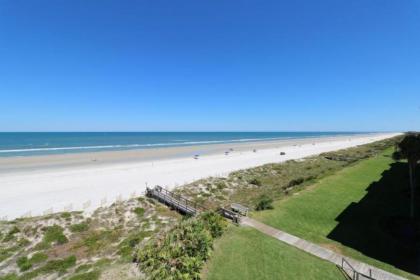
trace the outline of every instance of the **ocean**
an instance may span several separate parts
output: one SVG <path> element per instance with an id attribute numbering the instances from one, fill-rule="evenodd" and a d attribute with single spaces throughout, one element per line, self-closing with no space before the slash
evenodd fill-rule
<path id="1" fill-rule="evenodd" d="M 337 136 L 342 135 L 354 135 L 358 132 L 21 132 L 17 133 L 7 132 L 2 132 L 0 135 L 0 157 L 28 156 L 73 153 L 122 150 L 139 149 L 146 149 L 162 147 L 190 146 L 195 145 L 227 143 L 261 141 L 300 138 Z"/>

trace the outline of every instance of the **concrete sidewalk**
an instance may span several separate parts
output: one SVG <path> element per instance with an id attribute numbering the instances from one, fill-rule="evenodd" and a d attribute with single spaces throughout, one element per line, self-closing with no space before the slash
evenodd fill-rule
<path id="1" fill-rule="evenodd" d="M 261 232 L 266 234 L 308 253 L 315 256 L 333 263 L 341 267 L 343 258 L 358 272 L 377 280 L 402 280 L 406 278 L 393 274 L 383 270 L 358 261 L 348 257 L 343 256 L 325 248 L 292 235 L 264 224 L 248 217 L 243 217 L 241 220 L 241 224 L 254 228 Z M 346 268 L 346 272 L 353 273 Z"/>

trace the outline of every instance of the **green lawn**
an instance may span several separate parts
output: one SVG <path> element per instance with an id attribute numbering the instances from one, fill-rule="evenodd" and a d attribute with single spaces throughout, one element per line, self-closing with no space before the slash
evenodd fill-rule
<path id="1" fill-rule="evenodd" d="M 332 264 L 312 256 L 306 253 L 285 244 L 273 238 L 267 236 L 251 228 L 230 226 L 224 236 L 216 242 L 214 252 L 203 273 L 203 278 L 209 280 L 240 280 L 287 279 L 344 279 L 340 271 Z"/>
<path id="2" fill-rule="evenodd" d="M 390 157 L 391 151 L 389 150 L 381 155 L 361 162 L 323 179 L 315 185 L 288 198 L 275 202 L 273 210 L 254 213 L 253 217 L 267 224 L 303 238 L 334 249 L 344 254 L 400 275 L 414 279 L 419 278 L 394 267 L 417 273 L 413 265 L 415 261 L 412 252 L 415 248 L 404 248 L 401 243 L 383 230 L 390 216 L 405 216 L 408 212 L 408 196 L 406 191 L 407 181 L 407 168 L 405 163 L 394 163 Z M 286 270 L 295 266 L 294 262 L 285 259 L 282 268 Z M 232 255 L 231 250 L 223 249 L 219 254 Z M 246 270 L 257 269 L 258 265 L 253 265 Z M 240 238 L 244 238 L 241 233 Z"/>

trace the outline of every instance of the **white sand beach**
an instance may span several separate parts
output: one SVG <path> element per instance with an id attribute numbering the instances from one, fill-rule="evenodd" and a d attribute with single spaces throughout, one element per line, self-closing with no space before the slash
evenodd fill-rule
<path id="1" fill-rule="evenodd" d="M 84 210 L 88 213 L 103 205 L 108 205 L 119 199 L 123 199 L 144 194 L 146 186 L 162 185 L 170 189 L 182 184 L 210 176 L 224 176 L 233 171 L 257 166 L 269 163 L 281 162 L 291 159 L 297 159 L 321 153 L 360 145 L 395 136 L 397 133 L 384 133 L 322 138 L 245 143 L 172 148 L 137 151 L 127 151 L 17 158 L 0 158 L 0 219 L 12 219 L 17 217 L 73 210 Z M 194 159 L 195 153 L 200 155 L 198 159 Z M 286 153 L 283 157 L 280 152 Z M 225 151 L 230 151 L 226 156 Z"/>

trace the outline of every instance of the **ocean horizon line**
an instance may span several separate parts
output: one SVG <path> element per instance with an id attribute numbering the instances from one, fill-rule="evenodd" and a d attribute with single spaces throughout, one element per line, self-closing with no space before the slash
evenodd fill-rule
<path id="1" fill-rule="evenodd" d="M 73 131 L 69 130 L 67 131 L 0 131 L 0 134 L 5 133 L 398 133 L 403 131 L 396 131 L 380 130 L 376 131 L 342 130 L 214 130 L 204 131 L 190 130 L 192 131 L 184 130 L 147 130 L 125 130 L 117 131 L 119 130 L 99 131 L 94 130 L 90 131 Z"/>

